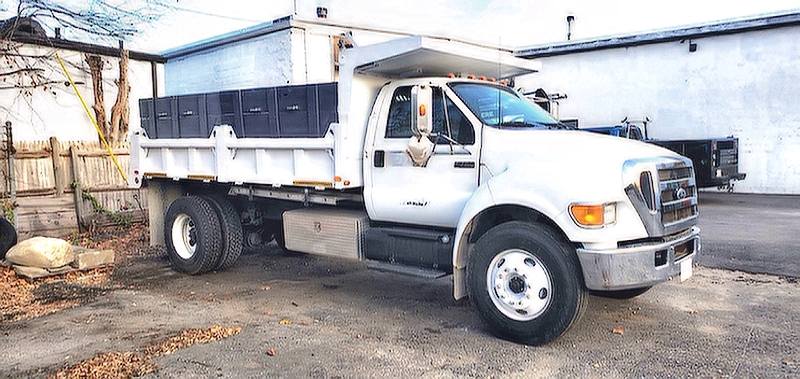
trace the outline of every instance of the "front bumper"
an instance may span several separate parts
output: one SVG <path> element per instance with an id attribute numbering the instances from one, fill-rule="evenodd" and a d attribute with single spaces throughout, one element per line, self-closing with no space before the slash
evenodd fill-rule
<path id="1" fill-rule="evenodd" d="M 699 235 L 700 227 L 695 226 L 685 232 L 661 242 L 655 243 L 645 243 L 633 246 L 607 250 L 597 250 L 578 248 L 577 252 L 582 268 L 586 285 L 589 290 L 607 291 L 612 290 L 621 290 L 651 286 L 682 274 L 682 265 L 684 270 L 683 274 L 687 275 L 686 269 L 691 270 L 691 262 L 695 262 L 701 248 Z"/>

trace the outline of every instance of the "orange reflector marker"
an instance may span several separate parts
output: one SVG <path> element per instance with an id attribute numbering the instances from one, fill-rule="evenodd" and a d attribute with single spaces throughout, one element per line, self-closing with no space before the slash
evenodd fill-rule
<path id="1" fill-rule="evenodd" d="M 477 79 L 484 81 L 488 79 L 487 78 L 486 76 L 481 76 Z"/>
<path id="2" fill-rule="evenodd" d="M 447 78 L 454 78 L 457 76 L 453 73 L 448 73 L 447 76 Z"/>
<path id="3" fill-rule="evenodd" d="M 474 79 L 477 77 L 473 74 L 470 74 L 466 77 L 469 79 Z"/>
<path id="4" fill-rule="evenodd" d="M 342 178 L 339 176 L 334 176 L 334 182 L 342 182 Z"/>
<path id="5" fill-rule="evenodd" d="M 419 107 L 419 115 L 421 116 L 425 116 L 427 112 L 427 110 L 425 104 L 420 104 Z"/>
<path id="6" fill-rule="evenodd" d="M 604 223 L 604 205 L 590 205 L 574 204 L 570 206 L 570 212 L 577 223 L 583 226 L 602 226 Z"/>
<path id="7" fill-rule="evenodd" d="M 345 186 L 348 186 L 352 183 L 348 180 L 345 180 L 344 183 Z"/>

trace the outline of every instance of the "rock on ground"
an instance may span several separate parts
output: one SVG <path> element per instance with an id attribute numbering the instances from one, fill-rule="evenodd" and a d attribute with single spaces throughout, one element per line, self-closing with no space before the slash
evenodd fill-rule
<path id="1" fill-rule="evenodd" d="M 6 255 L 6 259 L 13 264 L 50 269 L 68 265 L 74 261 L 74 256 L 73 247 L 66 241 L 62 239 L 45 237 L 34 237 L 18 243 L 9 250 Z"/>

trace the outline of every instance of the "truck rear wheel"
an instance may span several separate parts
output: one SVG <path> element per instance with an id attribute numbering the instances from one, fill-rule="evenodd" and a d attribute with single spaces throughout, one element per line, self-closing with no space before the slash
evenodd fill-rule
<path id="1" fill-rule="evenodd" d="M 237 210 L 228 199 L 221 196 L 217 196 L 211 195 L 202 197 L 213 206 L 218 217 L 221 230 L 221 250 L 218 261 L 212 269 L 219 270 L 227 268 L 233 265 L 240 256 L 243 248 L 243 232 L 241 220 Z"/>
<path id="2" fill-rule="evenodd" d="M 494 334 L 502 338 L 526 344 L 539 345 L 553 340 L 566 331 L 579 317 L 587 300 L 586 293 L 578 260 L 574 249 L 556 233 L 544 225 L 514 221 L 502 224 L 490 230 L 478 240 L 471 254 L 467 273 L 469 294 L 480 316 Z"/>
<path id="3" fill-rule="evenodd" d="M 166 238 L 167 251 L 171 262 L 177 270 L 192 275 L 206 272 L 214 268 L 220 257 L 222 245 L 222 237 L 219 219 L 213 206 L 206 199 L 196 196 L 183 196 L 174 200 L 170 205 L 166 213 L 164 234 Z"/>

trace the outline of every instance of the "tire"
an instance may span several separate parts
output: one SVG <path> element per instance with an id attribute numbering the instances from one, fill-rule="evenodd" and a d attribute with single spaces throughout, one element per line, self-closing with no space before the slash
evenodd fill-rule
<path id="1" fill-rule="evenodd" d="M 5 259 L 5 256 L 8 250 L 16 244 L 18 240 L 18 235 L 16 230 L 10 222 L 4 218 L 0 217 L 0 260 Z"/>
<path id="2" fill-rule="evenodd" d="M 478 240 L 471 253 L 467 272 L 468 290 L 473 303 L 483 321 L 496 336 L 512 341 L 533 345 L 541 345 L 553 340 L 565 332 L 581 315 L 588 298 L 575 249 L 550 228 L 544 225 L 513 221 L 502 224 L 491 229 Z"/>
<path id="3" fill-rule="evenodd" d="M 219 219 L 213 206 L 206 199 L 196 196 L 183 196 L 174 200 L 170 205 L 166 213 L 164 233 L 169 257 L 172 264 L 180 272 L 193 275 L 207 272 L 214 268 L 220 257 L 222 246 L 222 236 Z"/>
<path id="4" fill-rule="evenodd" d="M 590 294 L 596 296 L 608 298 L 623 299 L 630 299 L 638 296 L 646 292 L 652 288 L 652 286 L 645 287 L 631 289 L 610 291 L 591 291 Z"/>
<path id="5" fill-rule="evenodd" d="M 231 267 L 241 255 L 243 248 L 243 231 L 240 217 L 236 209 L 229 200 L 221 196 L 201 196 L 213 206 L 218 217 L 221 230 L 221 238 L 222 244 L 219 259 L 212 269 L 219 270 Z"/>

